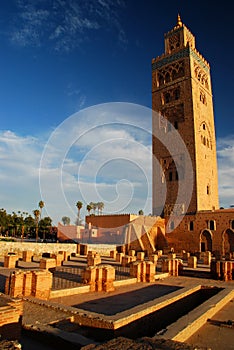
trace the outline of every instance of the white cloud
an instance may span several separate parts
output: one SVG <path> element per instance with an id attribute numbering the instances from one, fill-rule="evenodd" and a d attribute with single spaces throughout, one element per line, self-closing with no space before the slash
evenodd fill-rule
<path id="1" fill-rule="evenodd" d="M 61 205 L 69 211 L 62 215 L 74 216 L 76 213 L 75 203 L 78 199 L 87 204 L 91 201 L 101 201 L 105 203 L 105 212 L 136 212 L 140 209 L 146 209 L 149 213 L 151 209 L 151 203 L 148 199 L 151 187 L 151 139 L 150 131 L 151 123 L 151 110 L 136 105 L 115 103 L 94 106 L 79 112 L 64 121 L 52 134 L 45 147 L 41 165 L 41 189 L 44 200 L 48 205 L 49 211 L 54 212 L 54 203 Z"/>
<path id="2" fill-rule="evenodd" d="M 224 138 L 219 138 L 217 141 L 217 153 L 218 163 L 219 185 L 220 205 L 224 207 L 228 207 L 234 204 L 234 181 L 233 183 L 234 175 L 234 135 L 230 135 Z"/>
<path id="3" fill-rule="evenodd" d="M 70 0 L 66 1 L 56 0 L 49 2 L 46 0 L 31 0 L 21 1 L 17 2 L 18 8 L 18 15 L 12 19 L 14 25 L 11 31 L 11 39 L 13 43 L 22 46 L 42 46 L 46 42 L 50 42 L 56 51 L 71 51 L 73 48 L 77 47 L 89 37 L 89 32 L 100 29 L 105 30 L 111 28 L 116 31 L 116 37 L 122 45 L 127 43 L 124 30 L 121 25 L 119 12 L 124 8 L 124 1 L 105 0 L 99 1 L 95 0 L 83 1 Z"/>
<path id="4" fill-rule="evenodd" d="M 3 207 L 9 211 L 27 210 L 30 214 L 37 204 L 37 200 L 40 200 L 40 194 L 38 182 L 40 155 L 42 148 L 41 146 L 35 138 L 28 136 L 25 137 L 16 135 L 13 131 L 0 131 L 0 160 L 1 164 L 0 181 L 0 198 L 2 207 Z"/>
<path id="5" fill-rule="evenodd" d="M 104 212 L 137 212 L 142 208 L 146 214 L 151 213 L 151 137 L 149 137 L 151 114 L 140 119 L 133 108 L 133 116 L 128 113 L 128 104 L 125 104 L 124 115 L 117 115 L 116 110 L 119 105 L 115 103 L 112 112 L 108 104 L 92 108 L 71 117 L 52 133 L 51 138 L 46 142 L 30 136 L 20 136 L 11 131 L 0 131 L 0 159 L 1 163 L 0 182 L 0 196 L 1 206 L 10 212 L 20 210 L 31 213 L 41 199 L 45 201 L 45 213 L 52 217 L 55 225 L 65 215 L 70 217 L 73 223 L 77 212 L 75 204 L 80 199 L 83 203 L 82 216 L 84 216 L 86 204 L 92 201 L 101 201 L 105 203 Z M 232 136 L 217 140 L 217 150 L 219 169 L 219 183 L 220 205 L 227 206 L 234 204 L 233 196 L 234 190 L 234 141 Z M 118 123 L 110 123 L 115 120 L 118 119 Z M 144 126 L 140 129 L 141 121 Z"/>

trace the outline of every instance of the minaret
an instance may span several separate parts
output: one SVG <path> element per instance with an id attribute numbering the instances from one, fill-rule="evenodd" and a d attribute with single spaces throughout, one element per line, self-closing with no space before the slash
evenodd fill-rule
<path id="1" fill-rule="evenodd" d="M 204 210 L 213 210 L 219 208 L 215 129 L 214 122 L 212 90 L 211 86 L 210 67 L 208 63 L 197 50 L 195 46 L 195 37 L 183 23 L 178 15 L 176 27 L 164 35 L 165 45 L 165 53 L 152 61 L 152 109 L 164 117 L 164 123 L 165 137 L 172 137 L 177 132 L 184 142 L 190 157 L 193 171 L 193 186 L 190 203 L 181 202 L 177 214 L 183 214 L 183 208 L 187 208 L 186 213 L 194 213 Z M 161 210 L 165 216 L 170 215 L 176 202 L 179 185 L 188 179 L 186 164 L 183 158 L 183 154 L 170 153 L 157 138 L 153 136 L 153 155 L 158 161 L 153 160 L 153 215 L 160 215 Z M 153 116 L 153 134 L 157 136 L 157 130 L 161 127 L 157 117 Z M 166 182 L 167 191 L 165 201 L 161 192 L 162 182 Z M 182 175 L 178 177 L 178 169 Z"/>

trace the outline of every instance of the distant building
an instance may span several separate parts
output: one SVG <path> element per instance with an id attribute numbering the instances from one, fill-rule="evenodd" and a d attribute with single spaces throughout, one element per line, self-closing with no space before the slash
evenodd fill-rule
<path id="1" fill-rule="evenodd" d="M 58 225 L 57 239 L 61 242 L 70 240 L 79 241 L 81 238 L 81 232 L 84 230 L 84 226 L 66 225 L 64 225 L 59 222 Z"/>

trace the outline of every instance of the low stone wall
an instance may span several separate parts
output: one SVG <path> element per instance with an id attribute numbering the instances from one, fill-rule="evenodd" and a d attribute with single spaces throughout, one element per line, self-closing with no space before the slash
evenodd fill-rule
<path id="1" fill-rule="evenodd" d="M 94 251 L 100 255 L 103 256 L 110 256 L 110 251 L 114 250 L 116 249 L 116 245 L 106 244 L 87 244 L 88 246 L 88 251 Z"/>
<path id="2" fill-rule="evenodd" d="M 24 242 L 9 242 L 3 241 L 5 242 L 0 242 L 0 256 L 6 256 L 9 252 L 17 254 L 18 256 L 22 258 L 22 251 L 32 251 L 34 256 L 41 256 L 45 252 L 51 253 L 58 254 L 59 251 L 67 251 L 71 256 L 71 253 L 76 253 L 77 249 L 77 245 L 72 243 L 46 243 Z M 110 251 L 116 249 L 116 245 L 98 244 L 88 244 L 88 251 L 91 250 L 95 251 L 101 255 L 110 256 Z"/>
<path id="3" fill-rule="evenodd" d="M 76 244 L 64 243 L 65 244 L 59 243 L 46 243 L 24 242 L 7 242 L 3 241 L 5 242 L 0 242 L 0 256 L 4 256 L 8 254 L 9 252 L 17 254 L 20 257 L 22 257 L 22 252 L 25 251 L 32 251 L 34 256 L 38 256 L 43 255 L 41 254 L 45 252 L 58 254 L 57 253 L 60 251 L 65 251 L 69 253 L 69 254 L 74 253 L 76 253 Z"/>

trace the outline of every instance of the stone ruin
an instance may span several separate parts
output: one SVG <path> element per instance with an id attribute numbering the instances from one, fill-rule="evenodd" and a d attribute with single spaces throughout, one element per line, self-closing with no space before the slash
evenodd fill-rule
<path id="1" fill-rule="evenodd" d="M 89 266 L 84 270 L 82 272 L 82 281 L 84 284 L 88 284 L 90 287 L 90 291 L 94 291 L 101 292 L 101 291 L 108 292 L 114 291 L 114 285 L 113 283 L 115 279 L 115 269 L 114 267 L 110 265 L 101 264 L 98 266 Z"/>

